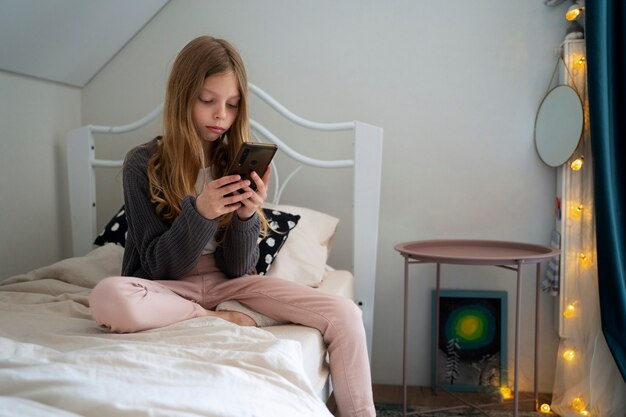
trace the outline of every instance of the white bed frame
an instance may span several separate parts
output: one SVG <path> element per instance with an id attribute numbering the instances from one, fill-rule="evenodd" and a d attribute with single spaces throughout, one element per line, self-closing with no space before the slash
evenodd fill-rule
<path id="1" fill-rule="evenodd" d="M 282 192 L 290 179 L 304 165 L 321 168 L 353 168 L 354 175 L 353 210 L 353 262 L 356 287 L 355 300 L 363 311 L 363 319 L 367 335 L 368 352 L 372 352 L 373 317 L 378 237 L 380 190 L 382 166 L 382 128 L 356 121 L 337 123 L 320 123 L 309 121 L 294 114 L 257 86 L 249 83 L 249 91 L 257 96 L 290 121 L 300 126 L 319 131 L 353 131 L 353 159 L 327 161 L 310 158 L 295 151 L 255 120 L 251 120 L 252 133 L 278 145 L 280 151 L 301 164 L 281 183 L 274 168 L 275 189 L 273 203 L 278 204 Z M 95 148 L 94 133 L 119 134 L 129 132 L 148 124 L 162 112 L 163 106 L 161 105 L 141 119 L 127 125 L 113 127 L 89 125 L 70 131 L 67 136 L 67 156 L 73 256 L 82 256 L 93 249 L 93 242 L 97 234 L 96 223 L 96 206 L 95 167 L 121 167 L 124 160 L 104 160 L 95 158 Z"/>

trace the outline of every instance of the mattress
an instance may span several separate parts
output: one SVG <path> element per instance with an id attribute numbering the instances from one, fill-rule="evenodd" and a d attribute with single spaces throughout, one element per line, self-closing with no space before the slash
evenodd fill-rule
<path id="1" fill-rule="evenodd" d="M 118 272 L 123 250 L 107 244 L 83 257 L 72 258 L 20 275 L 0 280 L 0 414 L 8 416 L 85 416 L 220 417 L 237 417 L 251 414 L 269 416 L 293 415 L 314 417 L 331 416 L 322 399 L 319 388 L 328 374 L 324 348 L 318 331 L 298 326 L 267 330 L 261 328 L 237 326 L 216 317 L 201 317 L 153 330 L 127 334 L 114 334 L 97 327 L 87 306 L 90 290 L 99 280 Z M 332 273 L 320 290 L 348 288 L 343 274 Z"/>

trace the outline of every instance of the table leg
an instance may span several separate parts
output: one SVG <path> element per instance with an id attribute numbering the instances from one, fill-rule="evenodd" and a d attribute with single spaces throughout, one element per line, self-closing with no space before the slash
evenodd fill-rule
<path id="1" fill-rule="evenodd" d="M 436 294 L 435 301 L 436 299 L 435 312 L 435 328 L 433 333 L 434 337 L 433 343 L 434 349 L 434 385 L 433 389 L 436 394 L 437 392 L 439 383 L 439 379 L 438 370 L 439 369 L 438 348 L 439 329 L 440 323 L 440 290 L 441 264 L 437 262 L 436 267 Z"/>
<path id="2" fill-rule="evenodd" d="M 517 417 L 519 408 L 519 338 L 521 319 L 521 299 L 522 265 L 519 260 L 517 263 L 517 281 L 516 304 L 515 344 L 514 355 L 514 410 L 513 417 Z"/>
<path id="3" fill-rule="evenodd" d="M 405 257 L 404 270 L 404 301 L 403 324 L 403 352 L 402 356 L 403 366 L 402 376 L 403 392 L 403 416 L 406 416 L 407 412 L 407 375 L 406 377 L 407 369 L 407 361 L 408 327 L 407 321 L 408 319 L 408 279 L 409 271 L 408 273 L 409 262 L 408 257 Z"/>
<path id="4" fill-rule="evenodd" d="M 534 389 L 535 411 L 539 410 L 538 378 L 539 366 L 539 351 L 540 323 L 540 277 L 541 263 L 537 263 L 536 281 L 535 304 L 536 302 L 535 317 L 535 337 L 534 360 Z"/>

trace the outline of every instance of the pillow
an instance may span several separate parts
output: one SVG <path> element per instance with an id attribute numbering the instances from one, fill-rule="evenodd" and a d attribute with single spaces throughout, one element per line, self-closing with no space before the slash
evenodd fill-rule
<path id="1" fill-rule="evenodd" d="M 258 242 L 260 254 L 256 267 L 257 274 L 261 275 L 265 275 L 280 250 L 285 243 L 290 232 L 298 223 L 301 216 L 270 209 L 263 208 L 263 212 L 269 224 L 269 227 L 266 236 L 259 236 Z M 127 231 L 127 223 L 124 208 L 123 206 L 108 223 L 98 237 L 94 240 L 94 245 L 103 246 L 108 243 L 113 243 L 123 247 L 125 246 Z"/>
<path id="2" fill-rule="evenodd" d="M 332 245 L 338 225 L 339 219 L 324 213 L 311 209 L 294 206 L 284 205 L 274 206 L 266 203 L 265 207 L 301 216 L 297 227 L 291 231 L 288 239 L 275 259 L 266 275 L 285 279 L 313 287 L 320 286 L 326 270 L 326 264 Z"/>
<path id="3" fill-rule="evenodd" d="M 123 247 L 125 246 L 127 230 L 127 223 L 125 215 L 124 207 L 123 205 L 120 209 L 107 224 L 102 231 L 97 237 L 94 242 L 94 245 L 103 246 L 108 243 L 113 243 Z"/>
<path id="4" fill-rule="evenodd" d="M 301 216 L 277 210 L 262 208 L 263 212 L 268 222 L 268 228 L 266 236 L 259 236 L 258 242 L 259 250 L 259 259 L 256 265 L 256 271 L 258 275 L 265 275 L 285 243 L 290 233 L 298 223 Z"/>

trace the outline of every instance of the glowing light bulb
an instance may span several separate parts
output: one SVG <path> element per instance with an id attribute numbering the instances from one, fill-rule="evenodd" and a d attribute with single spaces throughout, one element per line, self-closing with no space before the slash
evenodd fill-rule
<path id="1" fill-rule="evenodd" d="M 506 386 L 504 386 L 500 388 L 500 393 L 503 399 L 509 399 L 513 398 L 512 392 L 510 388 Z"/>
<path id="2" fill-rule="evenodd" d="M 571 318 L 574 316 L 575 312 L 575 308 L 574 303 L 570 303 L 572 304 L 568 304 L 564 310 L 563 315 L 563 316 L 567 318 Z"/>
<path id="3" fill-rule="evenodd" d="M 575 411 L 580 412 L 585 411 L 585 405 L 581 397 L 575 397 L 572 401 L 571 406 Z"/>
<path id="4" fill-rule="evenodd" d="M 565 351 L 562 356 L 566 361 L 572 361 L 575 357 L 575 350 L 573 349 L 569 349 Z"/>
<path id="5" fill-rule="evenodd" d="M 540 412 L 545 413 L 550 413 L 551 411 L 551 406 L 545 403 L 540 406 Z"/>
<path id="6" fill-rule="evenodd" d="M 576 63 L 576 64 L 581 66 L 585 64 L 586 60 L 587 59 L 583 56 L 581 56 Z"/>
<path id="7" fill-rule="evenodd" d="M 586 268 L 591 266 L 592 265 L 592 261 L 591 257 L 586 255 L 586 254 L 582 252 L 578 254 L 579 259 L 579 263 L 581 267 Z"/>
<path id="8" fill-rule="evenodd" d="M 565 16 L 568 21 L 572 21 L 577 19 L 581 14 L 584 8 L 584 7 L 575 4 L 571 6 L 570 7 L 566 13 Z"/>
<path id="9" fill-rule="evenodd" d="M 584 162 L 584 157 L 582 156 L 580 156 L 570 163 L 570 168 L 574 171 L 578 171 L 581 169 L 582 169 Z"/>
<path id="10" fill-rule="evenodd" d="M 583 410 L 579 412 L 581 413 L 581 415 L 585 416 L 589 416 L 592 414 L 587 410 Z"/>
<path id="11" fill-rule="evenodd" d="M 576 219 L 581 218 L 583 213 L 584 207 L 581 203 L 577 206 L 570 206 L 570 211 L 569 209 L 570 216 L 571 218 Z"/>

